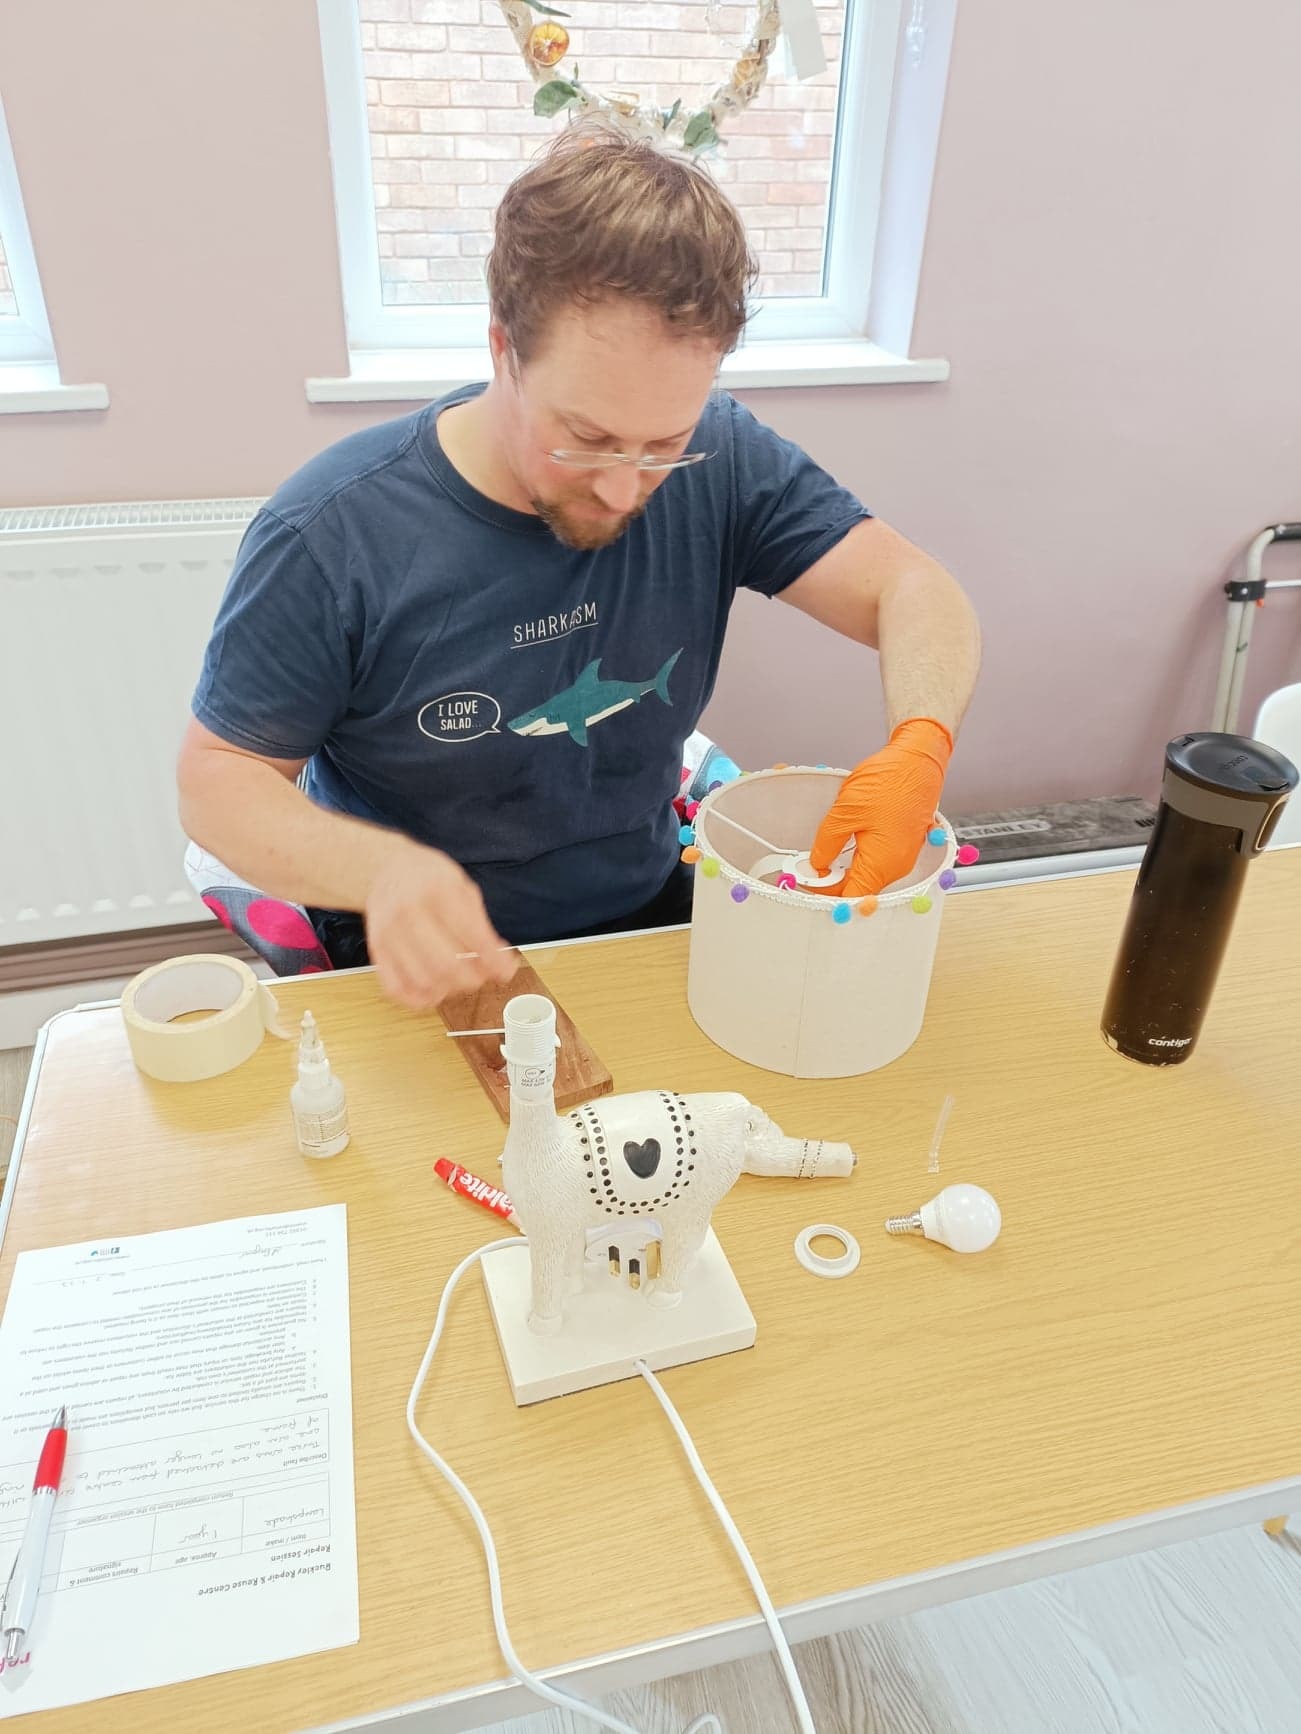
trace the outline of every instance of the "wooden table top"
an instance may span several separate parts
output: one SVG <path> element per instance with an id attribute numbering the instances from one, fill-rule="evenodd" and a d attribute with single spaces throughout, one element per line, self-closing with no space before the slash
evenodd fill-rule
<path id="1" fill-rule="evenodd" d="M 794 1135 L 850 1140 L 861 1158 L 852 1179 L 806 1182 L 743 1177 L 714 1221 L 759 1325 L 756 1348 L 663 1376 L 780 1607 L 1295 1475 L 1301 1446 L 1301 1392 L 1293 1375 L 1301 1292 L 1301 1050 L 1301 850 L 1257 862 L 1201 1047 L 1183 1068 L 1143 1069 L 1107 1051 L 1097 1022 L 1133 879 L 1129 874 L 983 890 L 948 900 L 925 1029 L 911 1053 L 880 1073 L 839 1082 L 794 1081 L 736 1063 L 699 1035 L 685 1006 L 685 932 L 535 951 L 532 961 L 614 1073 L 616 1089 L 741 1089 Z M 449 1269 L 496 1225 L 434 1180 L 432 1162 L 444 1153 L 491 1177 L 504 1130 L 438 1021 L 389 1006 L 368 973 L 278 984 L 288 1017 L 312 1007 L 349 1096 L 354 1142 L 340 1158 L 315 1163 L 296 1154 L 288 1110 L 291 1053 L 271 1039 L 235 1073 L 190 1086 L 158 1085 L 134 1069 L 116 1007 L 65 1014 L 50 1027 L 0 1263 L 1 1291 L 21 1250 L 344 1200 L 348 1208 L 361 1614 L 361 1646 L 107 1701 L 95 1707 L 96 1734 L 269 1733 L 351 1718 L 501 1677 L 480 1550 L 467 1517 L 407 1436 L 403 1409 Z M 420 1412 L 424 1430 L 481 1499 L 501 1553 L 511 1631 L 525 1661 L 541 1668 L 753 1613 L 749 1588 L 651 1395 L 638 1380 L 515 1410 L 478 1278 L 463 1282 Z M 977 1258 L 882 1233 L 884 1216 L 916 1209 L 942 1183 L 967 1179 L 989 1187 L 1005 1212 L 1001 1241 Z M 842 1224 L 861 1240 L 862 1266 L 844 1282 L 813 1278 L 792 1257 L 795 1234 L 817 1219 Z M 927 1174 L 926 1147 L 943 1095 L 955 1095 L 939 1182 Z M 44 1714 L 51 1734 L 85 1729 L 85 1707 Z"/>

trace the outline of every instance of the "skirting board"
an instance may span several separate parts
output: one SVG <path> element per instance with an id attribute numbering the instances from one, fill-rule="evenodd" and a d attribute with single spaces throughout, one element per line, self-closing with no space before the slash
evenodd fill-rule
<path id="1" fill-rule="evenodd" d="M 126 983 L 142 970 L 169 957 L 200 951 L 235 956 L 248 963 L 260 977 L 270 977 L 272 973 L 248 948 L 243 941 L 215 920 L 124 934 L 101 935 L 41 944 L 0 947 L 0 1050 L 33 1046 L 40 1027 L 51 1017 L 80 1004 L 119 997 Z"/>
<path id="2" fill-rule="evenodd" d="M 146 967 L 170 957 L 197 952 L 210 952 L 236 956 L 251 963 L 255 955 L 236 934 L 214 920 L 127 932 L 74 937 L 54 941 L 0 946 L 0 992 L 20 992 L 38 988 L 118 978 L 127 980 Z"/>
<path id="3" fill-rule="evenodd" d="M 642 1358 L 653 1372 L 753 1346 L 756 1335 L 755 1320 L 712 1228 L 687 1274 L 682 1300 L 676 1308 L 661 1311 L 647 1304 L 654 1283 L 632 1290 L 625 1276 L 611 1276 L 607 1260 L 586 1260 L 583 1291 L 566 1301 L 564 1329 L 555 1337 L 540 1336 L 530 1328 L 530 1261 L 523 1250 L 508 1246 L 483 1256 L 484 1280 L 498 1338 L 516 1403 L 521 1406 L 639 1375 L 633 1363 Z"/>
<path id="4" fill-rule="evenodd" d="M 51 1018 L 78 1005 L 102 1000 L 119 998 L 128 978 L 113 980 L 99 980 L 0 994 L 0 1050 L 33 1047 L 40 1027 Z"/>

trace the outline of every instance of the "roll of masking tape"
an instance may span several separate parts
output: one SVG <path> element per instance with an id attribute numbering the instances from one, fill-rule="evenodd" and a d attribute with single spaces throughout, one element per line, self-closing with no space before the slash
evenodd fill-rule
<path id="1" fill-rule="evenodd" d="M 265 1030 L 285 1040 L 293 1033 L 279 1026 L 279 1005 L 270 990 L 241 960 L 218 954 L 201 954 L 169 959 L 142 972 L 128 984 L 121 997 L 122 1014 L 132 1055 L 139 1069 L 159 1081 L 191 1082 L 214 1077 L 237 1067 L 259 1047 Z M 194 1024 L 176 1024 L 171 1020 L 200 1010 L 214 1014 Z"/>

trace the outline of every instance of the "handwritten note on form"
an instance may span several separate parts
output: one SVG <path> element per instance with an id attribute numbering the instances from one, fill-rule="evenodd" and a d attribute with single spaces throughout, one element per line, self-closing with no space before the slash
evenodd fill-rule
<path id="1" fill-rule="evenodd" d="M 24 1658 L 0 1675 L 0 1718 L 285 1659 L 359 1641 L 345 1206 L 338 1205 L 20 1254 L 0 1331 L 0 1585 L 18 1546 L 40 1443 L 56 1409 L 68 1405 L 69 1448 L 34 1626 Z"/>

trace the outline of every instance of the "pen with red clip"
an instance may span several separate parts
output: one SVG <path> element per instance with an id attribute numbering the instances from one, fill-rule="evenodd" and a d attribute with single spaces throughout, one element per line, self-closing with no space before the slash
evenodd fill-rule
<path id="1" fill-rule="evenodd" d="M 6 1664 L 13 1665 L 19 1658 L 33 1622 L 44 1566 L 46 1546 L 65 1458 L 67 1444 L 66 1409 L 61 1407 L 48 1430 L 37 1466 L 25 1529 L 4 1594 L 0 1628 L 4 1640 Z"/>

